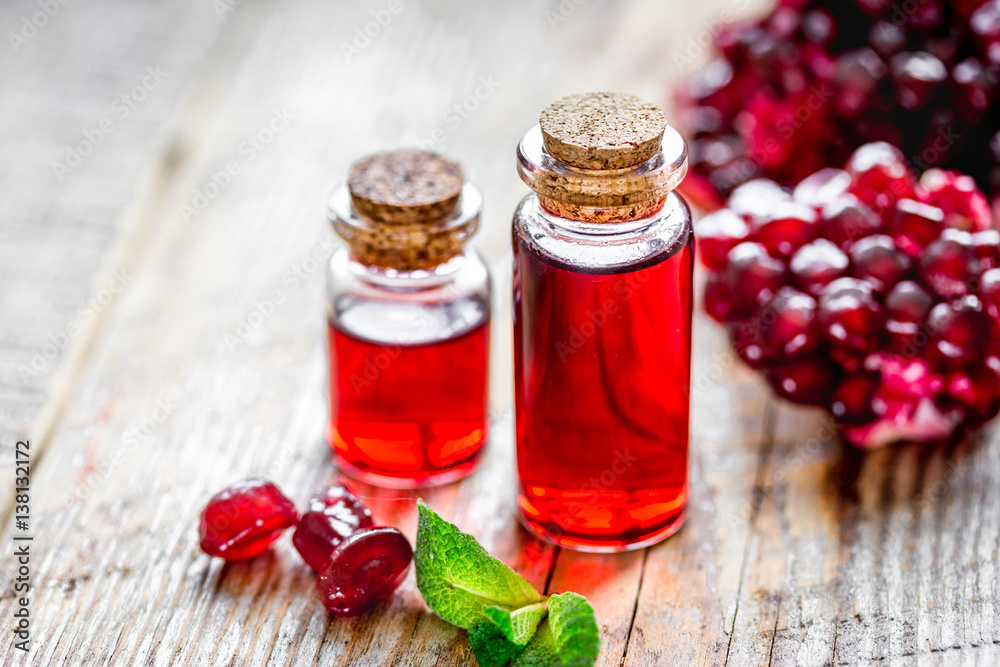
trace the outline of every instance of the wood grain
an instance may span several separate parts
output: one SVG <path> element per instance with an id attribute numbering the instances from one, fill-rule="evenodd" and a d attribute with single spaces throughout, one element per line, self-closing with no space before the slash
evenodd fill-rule
<path id="1" fill-rule="evenodd" d="M 513 170 L 513 146 L 546 103 L 569 92 L 618 88 L 654 99 L 705 54 L 696 47 L 724 14 L 751 10 L 746 2 L 534 3 L 409 2 L 355 54 L 343 49 L 385 4 L 246 0 L 224 16 L 178 3 L 143 2 L 144 9 L 110 1 L 95 5 L 67 5 L 59 18 L 92 18 L 53 25 L 29 45 L 39 51 L 31 76 L 0 69 L 17 94 L 28 98 L 32 81 L 63 80 L 67 90 L 88 75 L 61 73 L 72 62 L 84 73 L 161 54 L 196 72 L 188 85 L 149 103 L 149 122 L 114 137 L 115 168 L 97 163 L 60 206 L 93 206 L 92 218 L 55 215 L 34 241 L 22 230 L 0 245 L 11 271 L 37 256 L 52 273 L 24 273 L 0 306 L 20 318 L 39 301 L 39 322 L 3 328 L 4 379 L 50 328 L 63 326 L 104 252 L 135 275 L 72 359 L 26 403 L 6 402 L 8 433 L 34 432 L 48 451 L 33 469 L 33 647 L 28 657 L 0 644 L 3 664 L 473 665 L 464 635 L 425 610 L 411 575 L 393 599 L 365 617 L 329 620 L 313 596 L 314 578 L 284 537 L 271 552 L 249 563 L 224 565 L 197 550 L 196 520 L 204 501 L 222 486 L 253 473 L 273 478 L 299 503 L 336 475 L 322 435 L 326 415 L 322 267 L 334 244 L 324 219 L 324 199 L 353 159 L 372 150 L 428 142 L 462 160 L 487 197 L 482 230 L 476 241 L 496 276 L 491 444 L 484 465 L 465 481 L 419 495 L 548 593 L 575 589 L 594 601 L 602 628 L 602 665 L 914 664 L 987 665 L 1000 661 L 998 549 L 1000 545 L 1000 448 L 989 430 L 950 450 L 904 447 L 865 455 L 842 450 L 821 413 L 782 405 L 727 349 L 724 332 L 701 317 L 696 325 L 690 513 L 680 534 L 646 551 L 614 556 L 580 555 L 544 544 L 517 526 L 513 498 L 508 259 L 509 215 L 524 191 Z M 378 520 L 415 536 L 415 494 L 360 486 Z M 23 113 L 9 105 L 0 111 L 22 125 L 0 132 L 5 146 L 62 126 L 61 116 Z M 6 624 L 14 607 L 10 547 L 5 546 L 0 614 Z M 44 185 L 10 197 L 23 220 L 36 220 Z M 0 167 L 4 194 L 20 189 L 9 177 L 44 153 L 25 149 L 19 161 Z M 64 39 L 87 58 L 56 57 L 44 39 Z M 270 140 L 250 157 L 244 142 L 271 126 Z M 457 123 L 447 114 L 471 95 L 477 108 Z M 87 88 L 97 103 L 128 76 Z M 222 187 L 208 186 L 233 161 L 240 169 Z M 136 165 L 156 155 L 146 188 Z M 194 215 L 187 208 L 208 191 L 216 193 Z M 29 4 L 0 14 L 15 21 Z M 109 46 L 109 24 L 125 37 Z"/>

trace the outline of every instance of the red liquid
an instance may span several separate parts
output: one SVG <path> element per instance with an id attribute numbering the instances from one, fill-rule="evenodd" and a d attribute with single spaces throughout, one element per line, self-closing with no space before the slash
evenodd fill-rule
<path id="1" fill-rule="evenodd" d="M 517 426 L 517 460 L 520 482 L 518 502 L 530 529 L 562 545 L 586 550 L 614 551 L 646 545 L 672 533 L 681 525 L 687 496 L 692 295 L 692 247 L 691 240 L 667 260 L 661 256 L 625 273 L 583 273 L 556 266 L 527 247 L 516 247 L 514 264 L 515 392 Z"/>
<path id="2" fill-rule="evenodd" d="M 328 436 L 343 471 L 375 484 L 404 488 L 449 482 L 470 473 L 481 452 L 487 433 L 487 377 L 488 323 L 484 323 L 459 336 L 430 344 L 392 346 L 359 339 L 329 325 L 330 395 L 331 422 Z"/>

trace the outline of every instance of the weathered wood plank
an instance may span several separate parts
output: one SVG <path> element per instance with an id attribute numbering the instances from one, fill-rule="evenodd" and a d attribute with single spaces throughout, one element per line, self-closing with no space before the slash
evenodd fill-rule
<path id="1" fill-rule="evenodd" d="M 172 128 L 173 115 L 192 71 L 200 62 L 221 24 L 210 4 L 198 1 L 48 3 L 50 17 L 36 1 L 17 0 L 0 4 L 3 45 L 0 52 L 0 146 L 5 157 L 0 166 L 0 377 L 0 467 L 6 475 L 12 464 L 14 441 L 30 434 L 40 448 L 92 338 L 119 295 L 131 283 L 129 268 L 121 262 L 128 246 L 140 242 L 142 207 L 129 205 L 155 199 L 156 179 L 165 167 L 164 140 Z M 10 501 L 10 485 L 0 485 L 0 507 L 5 517 Z"/>

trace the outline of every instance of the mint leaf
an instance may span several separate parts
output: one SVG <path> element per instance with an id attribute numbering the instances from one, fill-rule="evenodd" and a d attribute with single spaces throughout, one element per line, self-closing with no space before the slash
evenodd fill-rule
<path id="1" fill-rule="evenodd" d="M 535 633 L 537 626 L 547 613 L 547 606 L 545 602 L 540 602 L 511 611 L 497 606 L 485 608 L 484 613 L 501 628 L 505 637 L 515 644 L 522 647 L 526 645 Z"/>
<path id="2" fill-rule="evenodd" d="M 512 667 L 561 667 L 561 662 L 559 657 L 555 639 L 549 627 L 549 623 L 547 619 L 538 624 L 535 635 L 524 650 L 514 661 Z"/>
<path id="3" fill-rule="evenodd" d="M 519 654 L 525 648 L 516 644 L 506 637 L 504 630 L 496 623 L 489 621 L 481 621 L 468 630 L 469 642 L 477 661 L 481 667 L 500 667 Z"/>
<path id="4" fill-rule="evenodd" d="M 417 585 L 429 608 L 450 623 L 468 629 L 481 623 L 497 624 L 484 613 L 484 608 L 494 606 L 514 610 L 543 601 L 542 597 L 526 580 L 505 564 L 492 556 L 471 536 L 460 531 L 452 524 L 444 520 L 420 500 L 415 556 Z"/>
<path id="5" fill-rule="evenodd" d="M 599 630 L 593 608 L 585 598 L 577 593 L 568 592 L 550 596 L 548 601 L 549 611 L 548 621 L 557 647 L 559 659 L 564 667 L 593 667 L 600 653 L 600 643 Z"/>

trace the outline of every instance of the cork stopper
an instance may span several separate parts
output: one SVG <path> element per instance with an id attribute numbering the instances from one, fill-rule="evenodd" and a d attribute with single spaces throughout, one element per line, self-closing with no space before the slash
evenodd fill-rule
<path id="1" fill-rule="evenodd" d="M 420 150 L 405 149 L 371 155 L 356 162 L 351 166 L 347 182 L 353 204 L 360 213 L 380 222 L 395 224 L 423 223 L 437 221 L 453 212 L 458 203 L 465 177 L 461 165 L 436 153 Z"/>
<path id="2" fill-rule="evenodd" d="M 463 170 L 459 164 L 435 153 L 418 150 L 397 150 L 373 155 L 359 160 L 350 169 L 347 181 L 334 191 L 329 203 L 329 216 L 335 230 L 347 243 L 353 258 L 364 265 L 400 271 L 430 271 L 462 253 L 464 245 L 477 229 L 482 202 L 481 194 L 471 183 L 465 183 Z"/>
<path id="3" fill-rule="evenodd" d="M 612 170 L 629 168 L 647 161 L 658 152 L 667 124 L 666 117 L 660 108 L 635 96 L 622 93 L 599 92 L 571 95 L 556 101 L 540 114 L 540 125 L 545 150 L 554 158 L 572 167 L 591 170 Z"/>

